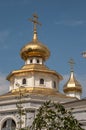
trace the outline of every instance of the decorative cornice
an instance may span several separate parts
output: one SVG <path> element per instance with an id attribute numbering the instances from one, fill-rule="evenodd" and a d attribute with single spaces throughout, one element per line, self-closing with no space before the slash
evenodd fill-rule
<path id="1" fill-rule="evenodd" d="M 26 65 L 24 66 L 19 70 L 12 71 L 7 77 L 7 80 L 9 80 L 14 76 L 25 76 L 29 74 L 30 73 L 37 73 L 35 72 L 40 73 L 46 73 L 56 75 L 59 79 L 60 80 L 64 79 L 63 78 L 60 74 L 55 71 L 49 69 L 45 66 L 44 65 L 36 64 L 35 65 L 33 64 L 31 65 Z"/>

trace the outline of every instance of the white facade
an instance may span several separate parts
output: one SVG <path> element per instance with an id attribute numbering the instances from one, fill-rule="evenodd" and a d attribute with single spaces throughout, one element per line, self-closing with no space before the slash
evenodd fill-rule
<path id="1" fill-rule="evenodd" d="M 49 101 L 49 100 L 57 102 L 64 103 L 64 104 L 67 108 L 74 107 L 75 110 L 74 113 L 76 117 L 81 123 L 85 122 L 85 125 L 82 126 L 86 129 L 86 111 L 82 108 L 86 108 L 86 98 L 83 102 L 83 100 L 80 100 L 80 104 L 79 105 L 79 100 L 76 98 L 79 98 L 79 93 L 70 93 L 72 92 L 67 93 L 67 97 L 66 95 L 59 92 L 59 83 L 61 79 L 62 81 L 62 76 L 55 71 L 51 70 L 44 65 L 44 63 L 49 56 L 50 55 L 49 51 L 46 46 L 42 45 L 38 40 L 37 36 L 36 27 L 37 21 L 34 22 L 34 20 L 31 22 L 33 22 L 35 26 L 33 39 L 28 46 L 28 43 L 21 51 L 21 56 L 25 61 L 25 65 L 19 70 L 14 71 L 10 74 L 9 75 L 7 79 L 10 81 L 9 92 L 1 96 L 0 97 L 0 130 L 17 130 L 20 128 L 31 126 L 31 124 L 36 115 L 37 110 L 45 101 Z M 19 111 L 20 106 L 24 114 L 24 115 L 20 116 Z M 35 21 L 37 17 L 34 14 L 35 19 Z M 24 122 L 20 123 L 21 119 Z M 82 113 L 83 110 L 83 115 Z M 83 120 L 85 121 L 80 121 Z"/>
<path id="2" fill-rule="evenodd" d="M 56 91 L 60 91 L 58 89 L 59 84 L 59 80 L 58 80 L 57 76 L 51 74 L 47 74 L 46 72 L 46 74 L 41 72 L 41 73 L 34 72 L 34 74 L 30 73 L 26 76 L 17 77 L 19 76 L 15 77 L 14 78 L 12 82 L 11 84 L 10 82 L 10 90 L 17 89 L 18 87 L 17 83 L 18 84 L 20 84 L 20 86 L 29 87 L 40 87 L 49 88 L 56 89 Z M 26 82 L 24 85 L 23 81 L 25 78 Z M 45 83 L 40 83 L 43 78 L 44 82 Z"/>

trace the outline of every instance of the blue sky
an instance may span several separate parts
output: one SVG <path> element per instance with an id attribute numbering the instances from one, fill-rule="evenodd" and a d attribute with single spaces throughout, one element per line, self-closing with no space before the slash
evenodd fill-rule
<path id="1" fill-rule="evenodd" d="M 83 93 L 82 97 L 86 97 L 85 95 L 86 93 L 86 59 L 83 58 L 81 54 L 84 51 L 86 51 L 86 0 L 0 0 L 0 53 L 0 93 L 2 93 L 8 90 L 8 83 L 5 79 L 8 74 L 13 70 L 20 69 L 23 64 L 24 66 L 24 63 L 19 54 L 20 50 L 23 46 L 24 45 L 32 40 L 33 30 L 32 22 L 31 24 L 28 20 L 28 18 L 31 18 L 33 13 L 37 13 L 39 17 L 39 21 L 42 23 L 42 27 L 38 27 L 38 37 L 40 41 L 46 45 L 50 49 L 51 53 L 51 55 L 49 59 L 46 63 L 49 68 L 53 70 L 55 70 L 61 74 L 64 78 L 63 82 L 60 85 L 61 89 L 69 76 L 70 72 L 70 67 L 68 63 L 69 59 L 73 58 L 75 62 L 74 69 L 75 75 L 77 80 L 82 84 L 83 88 Z"/>

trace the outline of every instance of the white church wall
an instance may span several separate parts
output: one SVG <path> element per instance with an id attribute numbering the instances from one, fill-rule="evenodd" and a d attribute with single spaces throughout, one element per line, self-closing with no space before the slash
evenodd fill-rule
<path id="1" fill-rule="evenodd" d="M 45 73 L 47 74 L 43 73 L 36 73 L 34 78 L 35 82 L 35 86 L 38 86 L 36 87 L 41 86 L 42 86 L 48 88 L 53 88 L 53 81 L 57 82 L 56 83 L 56 86 L 58 90 L 58 85 L 59 83 L 57 77 L 52 74 L 49 74 Z M 43 84 L 41 85 L 40 84 L 40 80 L 41 78 L 44 79 L 44 86 Z"/>
<path id="2" fill-rule="evenodd" d="M 80 99 L 80 93 L 72 91 L 70 93 L 69 91 L 66 95 L 71 97 L 75 97 L 79 99 Z"/>

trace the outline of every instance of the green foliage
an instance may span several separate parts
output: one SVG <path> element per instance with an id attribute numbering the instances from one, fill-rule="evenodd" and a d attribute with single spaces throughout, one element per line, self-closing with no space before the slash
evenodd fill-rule
<path id="1" fill-rule="evenodd" d="M 74 117 L 71 112 L 72 111 L 67 111 L 61 104 L 52 102 L 50 101 L 46 102 L 38 109 L 38 111 L 36 117 L 33 122 L 31 128 L 33 130 L 83 130 L 80 125 L 79 123 Z"/>

